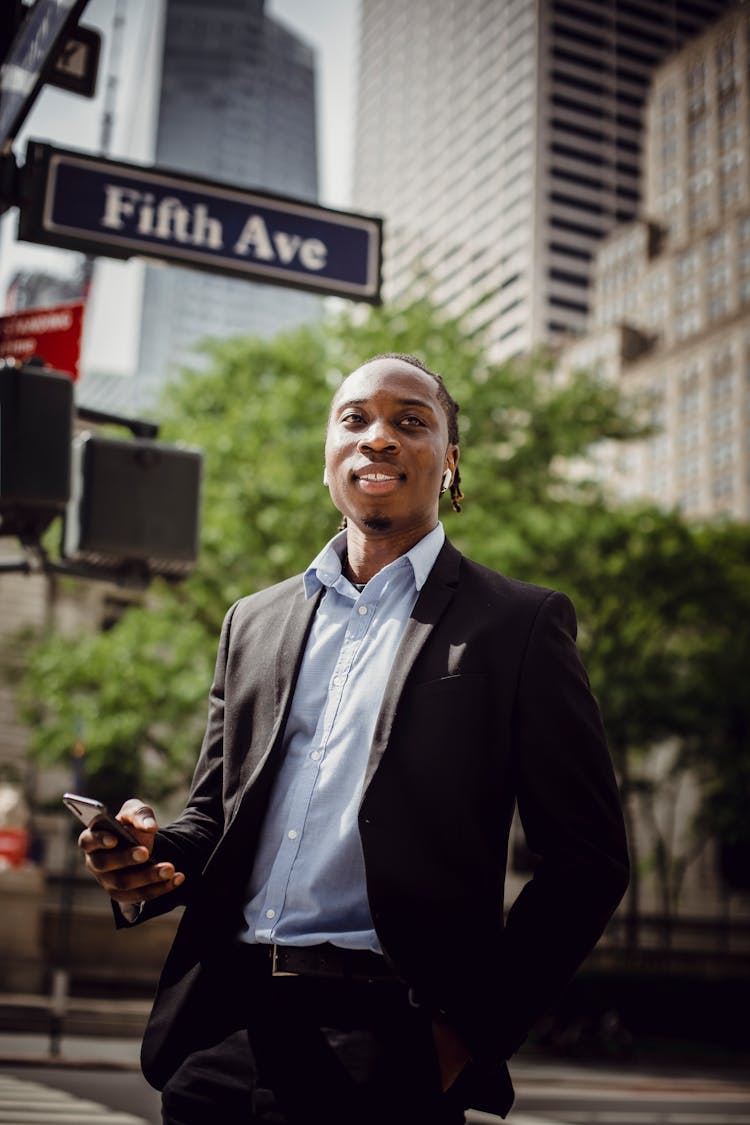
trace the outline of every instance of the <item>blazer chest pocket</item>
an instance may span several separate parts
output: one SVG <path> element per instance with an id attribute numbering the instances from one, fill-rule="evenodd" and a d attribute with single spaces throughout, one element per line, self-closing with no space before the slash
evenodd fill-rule
<path id="1" fill-rule="evenodd" d="M 460 808 L 479 809 L 485 801 L 490 783 L 487 766 L 488 759 L 494 756 L 497 740 L 491 726 L 489 679 L 485 674 L 450 676 L 416 685 L 403 697 L 391 747 L 386 753 L 384 762 L 387 774 L 394 777 L 396 786 L 414 810 L 419 809 L 429 793 L 430 817 L 452 819 Z"/>
<path id="2" fill-rule="evenodd" d="M 448 676 L 414 685 L 400 708 L 409 737 L 429 748 L 429 744 L 442 744 L 449 740 L 456 750 L 462 745 L 470 745 L 478 738 L 487 741 L 489 716 L 487 693 L 488 678 L 484 673 Z"/>

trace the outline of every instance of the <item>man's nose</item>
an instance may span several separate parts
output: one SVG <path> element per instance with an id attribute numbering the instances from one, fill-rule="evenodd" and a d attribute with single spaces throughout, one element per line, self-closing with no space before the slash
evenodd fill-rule
<path id="1" fill-rule="evenodd" d="M 386 422 L 373 419 L 365 432 L 360 435 L 359 448 L 364 451 L 370 450 L 376 452 L 392 452 L 401 448 L 398 436 Z"/>

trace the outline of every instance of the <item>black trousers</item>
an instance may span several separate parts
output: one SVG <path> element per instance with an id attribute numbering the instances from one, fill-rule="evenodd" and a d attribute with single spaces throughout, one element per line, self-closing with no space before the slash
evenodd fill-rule
<path id="1" fill-rule="evenodd" d="M 244 1028 L 220 1044 L 190 1056 L 165 1087 L 162 1100 L 164 1125 L 255 1125 L 262 1122 L 282 1125 L 463 1125 L 465 1107 L 470 1105 L 466 1072 L 446 1094 L 442 1093 L 429 1011 L 415 1004 L 406 986 L 396 981 L 371 981 L 301 976 L 272 977 L 266 951 L 249 947 L 238 955 L 238 966 L 233 975 L 246 1015 Z"/>

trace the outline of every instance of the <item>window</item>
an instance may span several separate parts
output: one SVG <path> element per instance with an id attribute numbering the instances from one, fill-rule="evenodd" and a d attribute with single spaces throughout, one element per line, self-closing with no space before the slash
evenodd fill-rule
<path id="1" fill-rule="evenodd" d="M 729 35 L 721 39 L 717 45 L 716 54 L 717 68 L 721 69 L 732 65 L 735 57 L 735 45 L 733 36 Z"/>
<path id="2" fill-rule="evenodd" d="M 685 388 L 680 395 L 679 404 L 679 410 L 682 415 L 700 412 L 701 400 L 701 394 L 700 387 L 693 384 Z"/>
<path id="3" fill-rule="evenodd" d="M 735 91 L 722 96 L 719 102 L 718 110 L 720 124 L 724 123 L 726 119 L 737 115 L 739 107 L 738 99 Z"/>
<path id="4" fill-rule="evenodd" d="M 700 469 L 699 460 L 697 456 L 693 454 L 681 459 L 679 465 L 679 476 L 682 482 L 688 482 L 698 477 Z"/>
<path id="5" fill-rule="evenodd" d="M 549 304 L 554 307 L 567 309 L 573 312 L 584 314 L 588 313 L 588 306 L 582 303 L 568 300 L 550 294 L 549 299 Z"/>
<path id="6" fill-rule="evenodd" d="M 679 444 L 682 450 L 691 450 L 698 446 L 700 442 L 700 428 L 698 422 L 692 422 L 682 427 L 679 433 Z"/>
<path id="7" fill-rule="evenodd" d="M 725 232 L 721 231 L 710 238 L 707 243 L 707 249 L 709 260 L 713 260 L 725 253 L 728 248 L 728 238 Z"/>
<path id="8" fill-rule="evenodd" d="M 694 60 L 688 67 L 687 76 L 688 88 L 691 92 L 704 84 L 706 71 L 705 64 L 702 60 Z"/>
<path id="9" fill-rule="evenodd" d="M 723 184 L 720 191 L 720 197 L 722 209 L 725 210 L 740 199 L 741 195 L 741 186 L 738 178 L 735 174 Z"/>
<path id="10" fill-rule="evenodd" d="M 709 207 L 707 201 L 701 200 L 688 209 L 688 221 L 691 227 L 698 227 L 704 225 L 708 220 L 710 216 Z"/>
<path id="11" fill-rule="evenodd" d="M 715 477 L 712 484 L 712 494 L 715 499 L 720 501 L 730 499 L 734 491 L 734 482 L 733 475 L 729 472 L 724 472 Z"/>
<path id="12" fill-rule="evenodd" d="M 719 131 L 719 147 L 722 153 L 732 148 L 738 144 L 739 140 L 739 132 L 738 125 L 733 122 L 723 126 Z"/>
<path id="13" fill-rule="evenodd" d="M 711 396 L 714 401 L 731 398 L 736 381 L 734 371 L 730 369 L 724 369 L 715 371 L 711 383 Z"/>
<path id="14" fill-rule="evenodd" d="M 693 172 L 705 167 L 709 162 L 709 148 L 704 144 L 692 149 L 689 155 L 688 162 L 689 170 Z"/>
<path id="15" fill-rule="evenodd" d="M 664 113 L 676 104 L 677 98 L 677 91 L 675 86 L 668 86 L 661 89 L 659 96 L 659 102 L 662 112 Z"/>
<path id="16" fill-rule="evenodd" d="M 706 119 L 700 119 L 691 122 L 688 127 L 688 140 L 693 146 L 706 140 L 708 133 L 708 125 Z"/>
<path id="17" fill-rule="evenodd" d="M 697 283 L 693 281 L 689 281 L 679 286 L 675 293 L 675 307 L 679 310 L 683 309 L 697 301 L 699 296 L 699 289 Z"/>
<path id="18" fill-rule="evenodd" d="M 690 309 L 675 319 L 675 335 L 678 340 L 683 339 L 693 333 L 697 332 L 700 328 L 700 317 L 698 313 L 695 309 Z"/>
<path id="19" fill-rule="evenodd" d="M 698 264 L 698 253 L 694 250 L 690 250 L 682 253 L 675 259 L 675 268 L 677 277 L 681 279 L 691 275 L 696 272 Z"/>

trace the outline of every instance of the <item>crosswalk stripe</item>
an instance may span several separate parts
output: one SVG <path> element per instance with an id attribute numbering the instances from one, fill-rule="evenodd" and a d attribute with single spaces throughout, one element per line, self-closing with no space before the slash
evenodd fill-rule
<path id="1" fill-rule="evenodd" d="M 27 1113 L 13 1110 L 7 1113 L 0 1107 L 0 1122 L 4 1125 L 143 1125 L 143 1119 L 121 1114 L 108 1110 L 103 1106 L 99 1107 L 100 1112 L 83 1116 L 74 1104 L 72 1107 L 35 1112 Z"/>
<path id="2" fill-rule="evenodd" d="M 43 1084 L 7 1076 L 0 1076 L 0 1125 L 148 1125 L 143 1118 L 111 1109 L 97 1102 L 77 1097 L 66 1092 Z"/>
<path id="3" fill-rule="evenodd" d="M 482 1111 L 474 1110 L 468 1110 L 466 1116 L 467 1125 L 504 1125 L 502 1117 Z M 560 1121 L 529 1114 L 513 1112 L 509 1120 L 514 1125 L 561 1125 Z"/>
<path id="4" fill-rule="evenodd" d="M 692 1113 L 634 1109 L 617 1111 L 570 1109 L 560 1108 L 553 1119 L 523 1112 L 513 1112 L 508 1120 L 514 1125 L 750 1125 L 750 1116 L 729 1111 L 723 1113 L 696 1111 Z M 467 1125 L 505 1125 L 499 1116 L 481 1111 L 469 1110 L 466 1116 Z"/>

